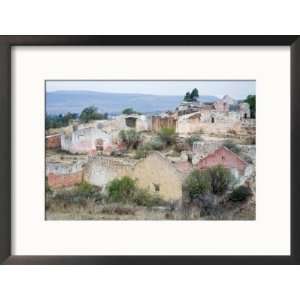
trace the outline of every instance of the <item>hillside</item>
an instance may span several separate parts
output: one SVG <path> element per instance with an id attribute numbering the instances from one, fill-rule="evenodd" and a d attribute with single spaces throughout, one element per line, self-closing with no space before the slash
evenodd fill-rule
<path id="1" fill-rule="evenodd" d="M 182 96 L 172 95 L 160 95 L 140 94 L 108 93 L 87 91 L 56 91 L 46 93 L 46 112 L 49 114 L 63 114 L 69 112 L 76 113 L 80 113 L 85 107 L 93 105 L 98 107 L 99 112 L 106 112 L 111 114 L 120 113 L 125 108 L 130 107 L 137 111 L 145 113 L 173 110 L 179 104 L 182 99 Z M 215 101 L 218 97 L 206 95 L 200 95 L 200 101 L 210 102 Z"/>

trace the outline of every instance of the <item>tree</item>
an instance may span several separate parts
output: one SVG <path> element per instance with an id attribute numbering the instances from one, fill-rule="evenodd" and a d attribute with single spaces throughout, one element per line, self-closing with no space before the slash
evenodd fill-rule
<path id="1" fill-rule="evenodd" d="M 227 140 L 223 143 L 223 147 L 224 146 L 233 152 L 237 154 L 240 154 L 241 150 L 241 148 L 231 140 Z"/>
<path id="2" fill-rule="evenodd" d="M 225 168 L 221 165 L 217 165 L 208 169 L 208 172 L 210 176 L 211 180 L 211 191 L 213 194 L 217 194 L 222 195 L 228 188 L 232 181 L 232 176 L 229 170 Z"/>
<path id="3" fill-rule="evenodd" d="M 136 188 L 136 184 L 134 180 L 127 176 L 125 176 L 119 179 L 117 178 L 112 180 L 107 186 L 107 192 L 109 199 L 113 202 L 128 202 L 133 198 Z"/>
<path id="4" fill-rule="evenodd" d="M 64 127 L 69 125 L 69 121 L 72 120 L 77 119 L 78 117 L 78 115 L 73 113 L 68 112 L 67 114 L 63 115 L 62 114 L 56 115 L 46 115 L 45 125 L 46 129 L 55 128 L 59 128 Z"/>
<path id="5" fill-rule="evenodd" d="M 199 93 L 197 88 L 194 88 L 191 93 L 191 99 L 193 100 L 197 100 L 195 99 L 199 97 Z"/>
<path id="6" fill-rule="evenodd" d="M 256 118 L 256 95 L 248 95 L 245 101 L 243 101 L 249 104 L 251 118 Z"/>
<path id="7" fill-rule="evenodd" d="M 98 111 L 97 107 L 93 106 L 89 106 L 91 107 L 84 108 L 79 117 L 82 122 L 87 123 L 92 120 L 101 120 L 107 118 L 107 115 L 102 114 L 97 112 Z"/>
<path id="8" fill-rule="evenodd" d="M 136 114 L 140 114 L 131 108 L 126 108 L 122 111 L 122 113 L 127 115 Z"/>
<path id="9" fill-rule="evenodd" d="M 210 192 L 211 190 L 211 179 L 209 174 L 207 171 L 195 170 L 190 173 L 185 182 L 184 186 L 191 200 L 198 198 L 203 195 Z"/>
<path id="10" fill-rule="evenodd" d="M 119 133 L 119 137 L 122 142 L 126 145 L 127 149 L 134 148 L 132 149 L 137 149 L 137 148 L 141 141 L 141 138 L 140 133 L 136 132 L 134 129 L 131 129 L 127 130 L 121 130 Z"/>
<path id="11" fill-rule="evenodd" d="M 184 101 L 191 102 L 192 100 L 192 98 L 190 92 L 187 92 L 184 98 Z"/>
<path id="12" fill-rule="evenodd" d="M 236 188 L 235 188 L 230 195 L 229 198 L 232 201 L 243 201 L 247 199 L 248 197 L 252 195 L 252 192 L 250 188 L 246 186 L 240 186 Z"/>
<path id="13" fill-rule="evenodd" d="M 174 128 L 168 127 L 164 127 L 162 128 L 161 128 L 158 134 L 158 135 L 162 142 L 166 144 L 168 146 L 174 144 L 176 142 L 176 138 L 177 136 Z"/>

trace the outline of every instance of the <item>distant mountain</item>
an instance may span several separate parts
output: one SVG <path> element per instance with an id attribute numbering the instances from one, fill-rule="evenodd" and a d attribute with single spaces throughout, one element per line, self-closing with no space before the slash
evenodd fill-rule
<path id="1" fill-rule="evenodd" d="M 110 93 L 87 91 L 57 91 L 53 92 L 47 92 L 46 97 L 46 110 L 48 114 L 63 114 L 69 112 L 76 113 L 80 113 L 85 107 L 93 105 L 97 107 L 99 112 L 106 112 L 112 114 L 120 113 L 125 108 L 130 107 L 139 112 L 145 113 L 165 111 L 170 110 L 174 110 L 182 100 L 183 96 L 171 95 L 160 95 L 140 94 Z M 200 95 L 200 100 L 204 102 L 212 102 L 218 99 L 216 98 L 218 97 L 206 95 Z"/>

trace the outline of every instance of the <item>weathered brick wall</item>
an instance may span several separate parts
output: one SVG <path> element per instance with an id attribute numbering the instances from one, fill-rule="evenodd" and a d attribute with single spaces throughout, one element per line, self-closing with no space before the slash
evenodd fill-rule
<path id="1" fill-rule="evenodd" d="M 70 164 L 53 163 L 47 162 L 46 167 L 46 175 L 48 178 L 48 185 L 52 188 L 69 187 L 79 183 L 82 182 L 83 178 L 83 171 L 84 161 L 78 161 L 78 162 Z"/>
<path id="2" fill-rule="evenodd" d="M 52 188 L 70 187 L 82 182 L 83 176 L 83 171 L 78 171 L 78 172 L 67 174 L 59 174 L 49 173 L 48 176 L 48 185 Z"/>
<path id="3" fill-rule="evenodd" d="M 61 147 L 61 136 L 60 134 L 56 134 L 56 135 L 47 136 L 46 139 L 46 148 L 49 149 L 60 149 Z"/>

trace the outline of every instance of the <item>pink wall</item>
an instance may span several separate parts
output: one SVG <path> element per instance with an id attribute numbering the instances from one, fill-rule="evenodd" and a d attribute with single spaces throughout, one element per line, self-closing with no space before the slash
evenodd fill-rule
<path id="1" fill-rule="evenodd" d="M 203 169 L 204 169 L 218 165 L 222 165 L 226 168 L 233 169 L 237 169 L 241 175 L 242 174 L 243 174 L 245 170 L 247 165 L 246 162 L 239 158 L 239 156 L 234 153 L 226 148 L 225 147 L 221 147 L 201 160 L 200 160 L 198 164 L 198 168 Z"/>

